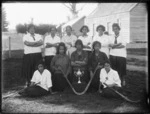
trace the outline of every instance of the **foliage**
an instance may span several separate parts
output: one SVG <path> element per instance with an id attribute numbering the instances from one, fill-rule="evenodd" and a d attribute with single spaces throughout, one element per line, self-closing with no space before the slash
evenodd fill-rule
<path id="1" fill-rule="evenodd" d="M 8 31 L 8 28 L 7 27 L 9 23 L 6 21 L 6 13 L 4 7 L 2 7 L 2 30 L 3 32 Z"/>
<path id="2" fill-rule="evenodd" d="M 40 25 L 35 25 L 35 33 L 42 35 L 44 35 L 49 32 L 50 32 L 50 28 L 53 26 L 54 26 L 56 25 L 48 24 L 38 24 Z M 21 24 L 18 24 L 16 27 L 17 34 L 18 33 L 26 33 L 27 31 L 28 24 L 23 24 L 25 25 Z"/>

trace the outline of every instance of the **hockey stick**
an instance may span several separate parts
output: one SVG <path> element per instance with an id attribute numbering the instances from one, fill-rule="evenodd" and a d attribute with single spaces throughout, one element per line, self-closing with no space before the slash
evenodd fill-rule
<path id="1" fill-rule="evenodd" d="M 140 101 L 141 100 L 134 101 L 136 100 L 132 100 L 122 94 L 113 88 L 112 88 L 107 85 L 108 84 L 102 83 L 108 87 L 106 88 L 108 88 L 116 93 L 120 96 L 125 100 L 129 102 L 135 103 L 139 103 Z"/>
<path id="2" fill-rule="evenodd" d="M 99 68 L 97 66 L 96 68 L 91 79 L 90 80 L 87 85 L 83 92 L 77 92 L 72 85 L 68 79 L 66 74 L 64 73 L 62 69 L 60 69 L 68 83 L 75 94 L 80 95 L 86 94 L 85 93 L 89 87 L 91 83 L 96 72 Z"/>

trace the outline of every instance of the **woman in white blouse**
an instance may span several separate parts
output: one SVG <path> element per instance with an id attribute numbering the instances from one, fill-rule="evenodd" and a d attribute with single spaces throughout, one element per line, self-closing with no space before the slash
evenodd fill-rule
<path id="1" fill-rule="evenodd" d="M 106 61 L 104 65 L 104 67 L 105 68 L 101 69 L 100 76 L 100 81 L 99 92 L 103 95 L 101 96 L 108 97 L 118 97 L 118 95 L 116 93 L 109 89 L 109 88 L 113 88 L 121 92 L 122 92 L 121 83 L 121 81 L 119 75 L 117 71 L 112 69 L 110 66 L 110 62 L 108 61 Z"/>
<path id="2" fill-rule="evenodd" d="M 109 59 L 109 48 L 110 40 L 109 36 L 104 34 L 105 28 L 103 25 L 98 25 L 100 26 L 97 26 L 96 30 L 98 33 L 98 34 L 94 36 L 93 41 L 94 42 L 95 41 L 99 41 L 100 42 L 102 47 L 101 46 L 101 51 L 105 53 Z"/>
<path id="3" fill-rule="evenodd" d="M 23 68 L 22 73 L 23 77 L 26 79 L 27 85 L 28 86 L 30 85 L 30 81 L 35 70 L 36 65 L 38 62 L 38 61 L 42 59 L 42 53 L 41 55 L 42 49 L 43 41 L 41 36 L 39 34 L 35 34 L 35 26 L 32 24 L 31 23 L 28 27 L 28 33 L 23 37 L 24 47 L 23 63 L 23 67 L 21 68 Z"/>
<path id="4" fill-rule="evenodd" d="M 65 44 L 67 48 L 67 52 L 66 52 L 69 57 L 71 57 L 72 52 L 73 52 L 77 49 L 75 47 L 75 43 L 77 39 L 77 37 L 76 36 L 72 34 L 72 27 L 68 25 L 66 28 L 66 36 L 65 34 L 62 38 L 62 42 L 65 43 Z"/>
<path id="5" fill-rule="evenodd" d="M 92 37 L 91 37 L 87 34 L 89 31 L 89 30 L 88 26 L 85 25 L 81 27 L 80 32 L 82 33 L 81 37 L 80 35 L 78 39 L 80 39 L 82 41 L 83 45 L 83 50 L 87 51 L 91 51 Z"/>
<path id="6" fill-rule="evenodd" d="M 38 65 L 37 66 L 37 70 L 35 71 L 31 80 L 31 85 L 23 90 L 18 92 L 20 93 L 19 94 L 23 96 L 33 97 L 37 97 L 45 95 L 47 95 L 49 92 L 53 94 L 52 89 L 51 91 L 52 84 L 51 77 L 51 73 L 46 69 L 45 68 L 44 63 L 43 61 L 39 61 Z"/>
<path id="7" fill-rule="evenodd" d="M 56 31 L 57 31 L 56 27 L 53 26 L 50 30 L 50 35 L 46 36 L 44 41 L 45 53 L 45 63 L 46 67 L 50 72 L 50 65 L 53 58 L 56 54 L 56 49 L 58 45 L 60 42 L 60 37 L 56 35 Z"/>

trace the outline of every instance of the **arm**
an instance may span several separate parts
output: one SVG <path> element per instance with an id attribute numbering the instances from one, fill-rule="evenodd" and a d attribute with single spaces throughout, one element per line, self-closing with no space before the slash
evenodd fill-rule
<path id="1" fill-rule="evenodd" d="M 47 43 L 46 44 L 46 48 L 57 47 L 57 45 L 60 43 L 53 43 L 55 44 Z"/>
<path id="2" fill-rule="evenodd" d="M 54 73 L 58 68 L 55 66 L 56 56 L 54 57 L 53 58 L 50 64 L 50 67 Z"/>
<path id="3" fill-rule="evenodd" d="M 103 83 L 106 81 L 104 71 L 104 69 L 102 69 L 100 73 L 100 82 Z"/>
<path id="4" fill-rule="evenodd" d="M 43 45 L 43 41 L 42 40 L 38 40 L 40 41 L 34 42 L 24 41 L 24 44 L 31 47 L 38 47 L 42 45 Z"/>
<path id="5" fill-rule="evenodd" d="M 120 80 L 118 72 L 116 71 L 114 74 L 114 78 L 113 76 L 114 81 L 114 85 L 117 86 L 121 87 L 121 80 Z"/>

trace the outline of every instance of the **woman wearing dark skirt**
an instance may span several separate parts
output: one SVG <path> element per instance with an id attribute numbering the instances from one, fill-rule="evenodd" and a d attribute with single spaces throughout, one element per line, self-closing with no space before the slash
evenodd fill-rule
<path id="1" fill-rule="evenodd" d="M 53 91 L 60 91 L 60 92 L 64 91 L 65 87 L 66 89 L 67 83 L 67 82 L 62 72 L 60 71 L 63 70 L 64 74 L 66 74 L 67 77 L 71 70 L 70 60 L 68 56 L 66 54 L 66 48 L 64 43 L 60 43 L 57 49 L 57 52 L 56 57 L 55 55 L 51 62 L 51 67 L 53 74 L 52 78 L 53 88 L 52 87 Z"/>
<path id="2" fill-rule="evenodd" d="M 30 81 L 35 70 L 36 66 L 36 65 L 38 62 L 38 61 L 42 59 L 42 53 L 41 55 L 42 49 L 43 41 L 41 36 L 37 34 L 35 34 L 35 28 L 33 24 L 31 24 L 32 25 L 29 25 L 28 30 L 29 34 L 28 32 L 23 38 L 24 46 L 23 64 L 23 67 L 22 74 L 25 79 L 26 79 L 27 85 L 28 86 L 30 85 Z"/>
<path id="3" fill-rule="evenodd" d="M 89 60 L 89 64 L 90 76 L 92 77 L 95 70 L 98 65 L 99 65 L 99 69 L 97 70 L 95 75 L 94 76 L 90 86 L 89 90 L 98 91 L 99 85 L 99 77 L 101 69 L 104 67 L 104 63 L 109 60 L 108 59 L 107 55 L 103 52 L 100 51 L 101 45 L 101 43 L 97 41 L 96 40 L 93 44 L 93 47 L 94 51 L 93 51 Z"/>
<path id="4" fill-rule="evenodd" d="M 52 27 L 50 31 L 52 33 L 50 35 L 46 36 L 44 41 L 45 53 L 45 58 L 44 56 L 46 68 L 50 71 L 51 71 L 50 66 L 51 62 L 53 58 L 56 54 L 56 49 L 58 45 L 60 42 L 60 37 L 56 35 L 57 30 L 56 27 Z"/>
<path id="5" fill-rule="evenodd" d="M 75 72 L 82 71 L 80 72 L 84 72 L 83 76 L 81 78 L 81 82 L 88 83 L 89 81 L 89 76 L 87 72 L 88 55 L 87 52 L 86 53 L 83 49 L 83 44 L 81 40 L 77 40 L 75 44 L 76 49 L 77 47 L 76 51 L 73 52 L 71 56 L 71 65 L 73 69 L 72 75 L 72 79 L 73 83 L 76 82 L 78 82 L 78 78 L 75 74 Z"/>
<path id="6" fill-rule="evenodd" d="M 112 26 L 112 27 L 114 34 L 111 39 L 111 44 L 109 45 L 111 49 L 110 50 L 110 60 L 112 67 L 112 69 L 116 70 L 118 73 L 120 77 L 122 86 L 125 86 L 125 82 L 126 70 L 126 59 L 127 55 L 126 46 L 127 42 L 126 40 L 122 35 L 121 33 L 120 35 L 120 28 L 118 24 L 116 23 L 115 22 Z"/>
<path id="7" fill-rule="evenodd" d="M 37 66 L 37 71 L 36 69 L 31 80 L 31 82 L 30 86 L 21 91 L 19 91 L 19 94 L 23 96 L 32 97 L 38 97 L 49 94 L 50 93 L 54 94 L 53 93 L 51 89 L 52 85 L 51 77 L 51 73 L 46 69 L 45 68 L 44 63 L 43 61 L 39 61 L 38 65 Z"/>

